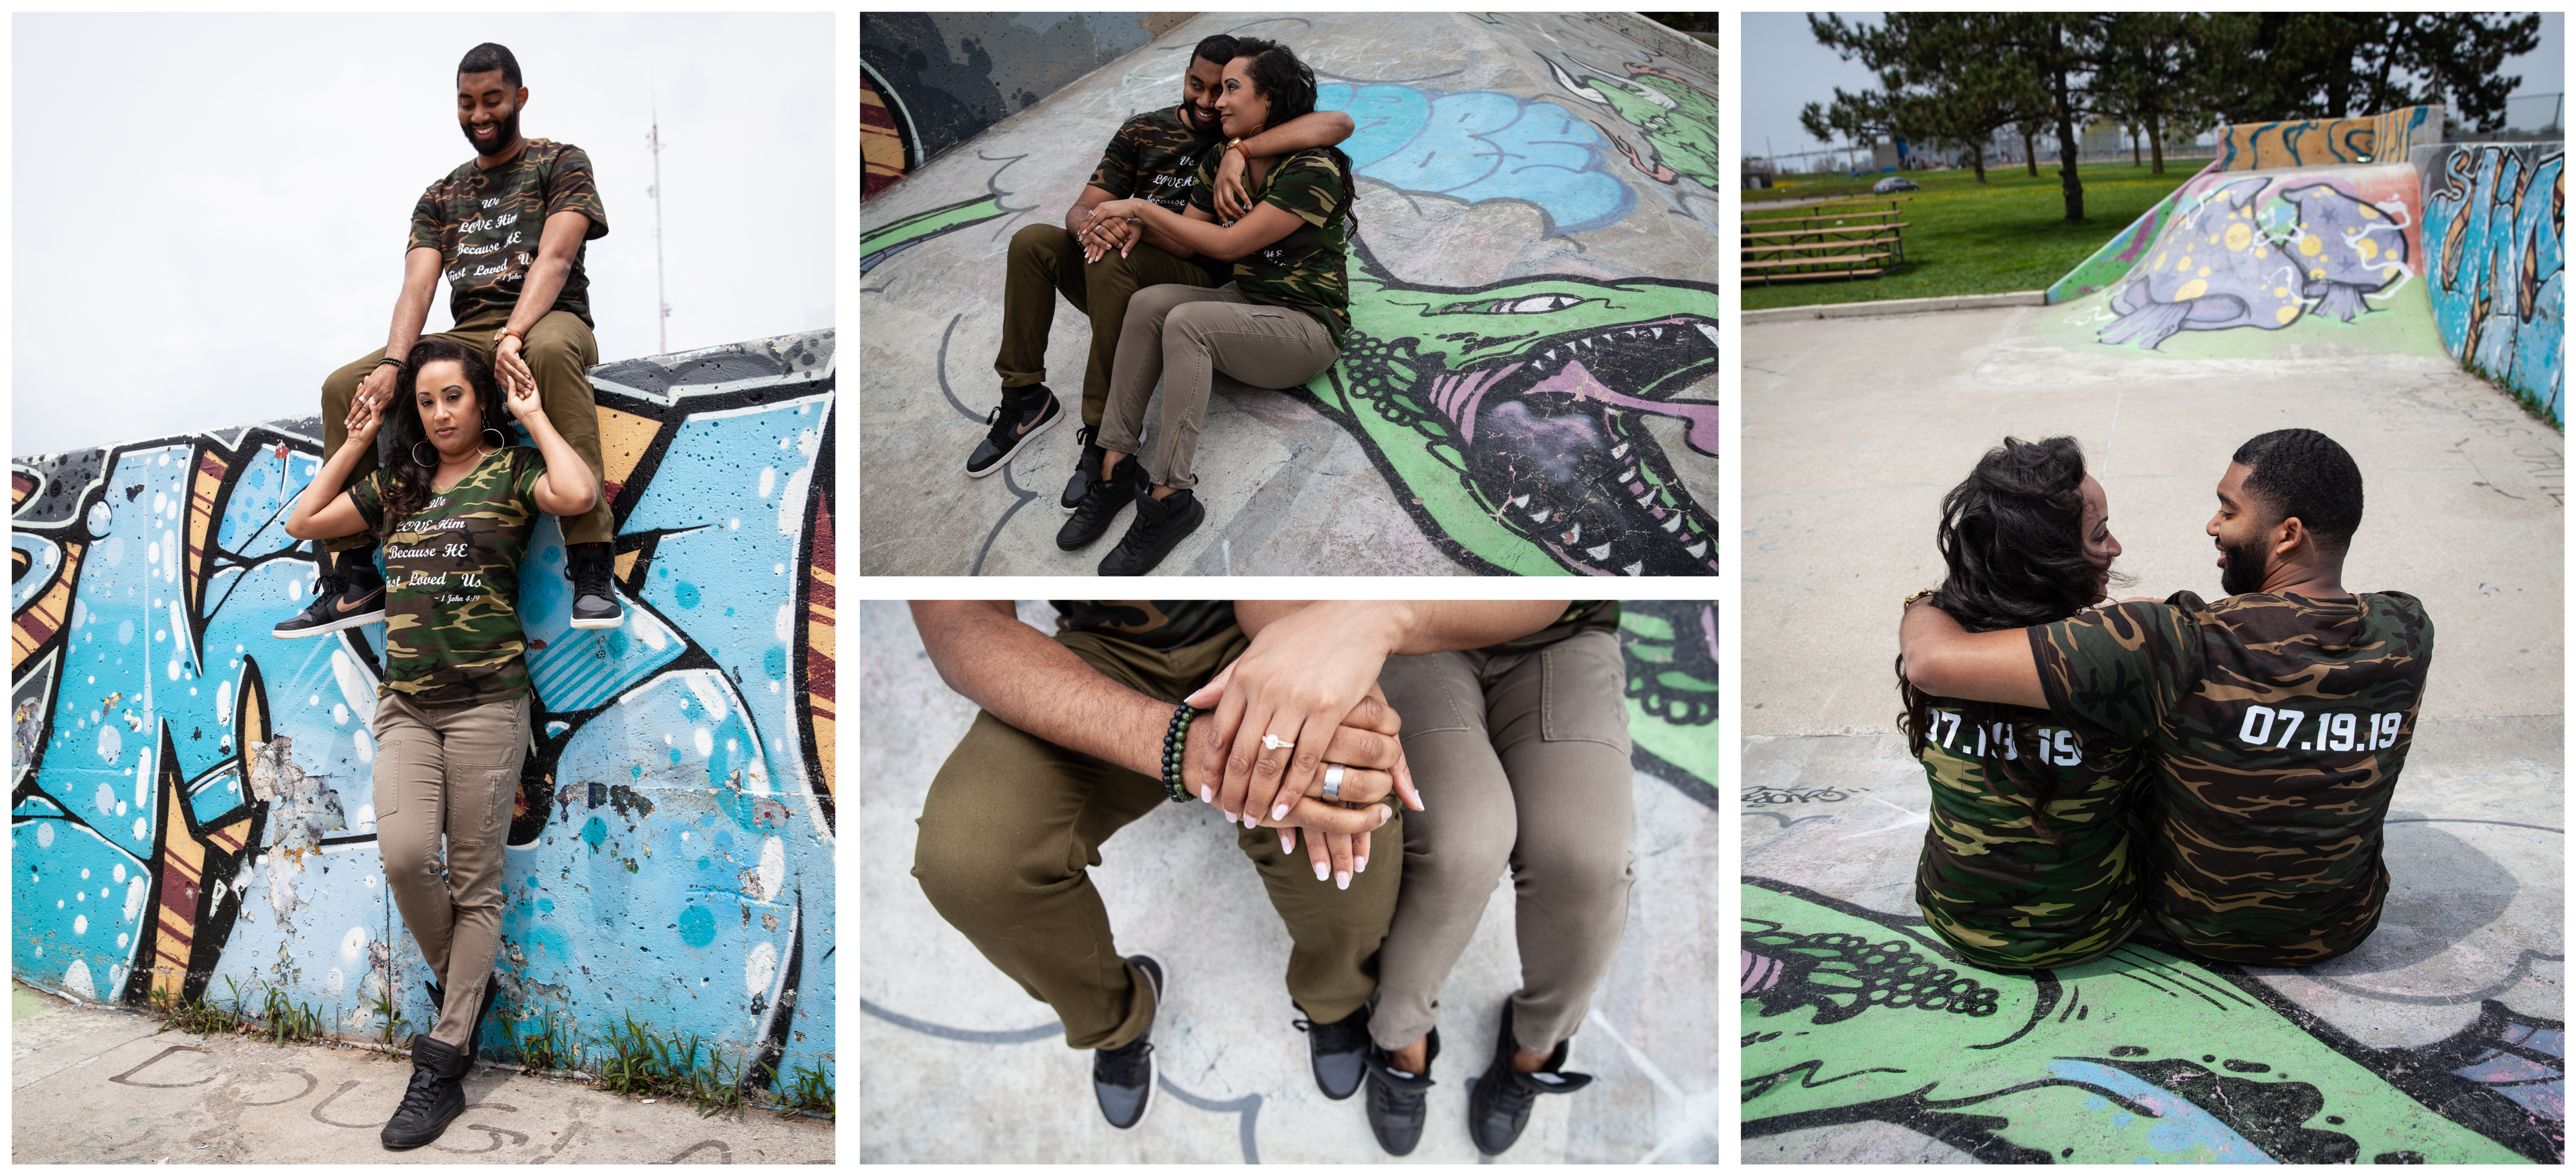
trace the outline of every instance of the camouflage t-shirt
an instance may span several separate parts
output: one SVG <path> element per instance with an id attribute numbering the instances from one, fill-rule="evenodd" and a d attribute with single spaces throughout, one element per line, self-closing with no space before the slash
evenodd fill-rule
<path id="1" fill-rule="evenodd" d="M 579 148 L 542 139 L 527 139 L 524 150 L 510 162 L 486 172 L 470 159 L 424 191 L 413 212 L 408 248 L 438 249 L 451 289 L 451 313 L 456 323 L 496 308 L 506 312 L 515 307 L 523 281 L 534 260 L 545 220 L 557 212 L 578 211 L 590 221 L 583 245 L 576 246 L 568 273 L 552 308 L 570 312 L 592 326 L 583 261 L 587 241 L 609 233 L 588 157 Z"/>
<path id="2" fill-rule="evenodd" d="M 1925 718 L 1926 740 L 1920 758 L 1931 791 L 1930 816 L 1916 878 L 1916 902 L 1933 930 L 1970 962 L 1994 968 L 2032 969 L 2066 965 L 2098 955 L 2124 938 L 2139 918 L 2142 880 L 2122 811 L 2133 802 L 2146 760 L 2136 745 L 2103 738 L 2084 740 L 2040 710 L 1933 698 Z"/>
<path id="3" fill-rule="evenodd" d="M 1174 650 L 1212 638 L 1237 623 L 1232 600 L 1207 601 L 1094 601 L 1056 600 L 1049 603 L 1058 610 L 1058 631 L 1097 631 L 1155 650 Z"/>
<path id="4" fill-rule="evenodd" d="M 1188 207 L 1197 175 L 1197 161 L 1218 141 L 1213 131 L 1203 135 L 1191 131 L 1182 120 L 1178 106 L 1139 113 L 1125 122 L 1114 135 L 1087 183 L 1110 193 L 1114 199 L 1144 198 L 1179 215 Z"/>
<path id="5" fill-rule="evenodd" d="M 538 450 L 518 445 L 495 453 L 400 524 L 383 545 L 387 585 L 385 679 L 378 692 L 399 691 L 424 708 L 442 709 L 513 700 L 529 692 L 523 633 L 515 604 L 519 570 L 540 513 L 532 489 L 546 467 Z M 383 532 L 385 473 L 379 469 L 350 490 L 350 498 L 372 530 Z"/>
<path id="6" fill-rule="evenodd" d="M 1347 222 L 1343 169 L 1328 149 L 1312 148 L 1278 159 L 1257 190 L 1247 193 L 1255 203 L 1277 205 L 1303 222 L 1280 239 L 1233 262 L 1230 277 L 1253 301 L 1301 310 L 1324 324 L 1338 350 L 1349 326 L 1345 230 Z M 1214 218 L 1213 185 L 1217 155 L 1212 151 L 1200 160 L 1195 186 L 1190 190 L 1189 204 Z"/>
<path id="7" fill-rule="evenodd" d="M 2382 824 L 2409 748 L 2435 634 L 2418 600 L 2395 591 L 2339 600 L 2251 593 L 2209 604 L 2185 591 L 2161 603 L 2120 604 L 2028 631 L 2053 714 L 2082 731 L 2144 741 L 2157 760 L 2146 850 L 2153 915 L 2187 949 L 2210 960 L 2299 967 L 2332 958 L 2360 944 L 2376 926 L 2388 883 L 2381 857 Z"/>

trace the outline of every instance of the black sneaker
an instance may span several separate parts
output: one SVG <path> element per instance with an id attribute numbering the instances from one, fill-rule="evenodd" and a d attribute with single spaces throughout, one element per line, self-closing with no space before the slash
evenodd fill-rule
<path id="1" fill-rule="evenodd" d="M 1476 1080 L 1470 1091 L 1469 1126 L 1477 1149 L 1487 1156 L 1499 1155 L 1515 1143 L 1524 1129 L 1538 1095 L 1571 1093 L 1591 1083 L 1592 1075 L 1559 1072 L 1569 1053 L 1570 1042 L 1561 1042 L 1538 1073 L 1524 1075 L 1511 1066 L 1517 1047 L 1512 1030 L 1511 1007 L 1507 999 L 1504 1007 L 1495 1055 L 1487 1071 Z"/>
<path id="2" fill-rule="evenodd" d="M 412 1050 L 415 1069 L 399 1107 L 379 1135 L 386 1149 L 406 1150 L 434 1142 L 466 1106 L 461 1080 L 471 1067 L 471 1059 L 460 1050 L 421 1033 L 413 1039 Z"/>
<path id="3" fill-rule="evenodd" d="M 1350 1097 L 1361 1085 L 1366 1051 L 1372 1047 L 1365 1028 L 1371 1012 L 1370 1005 L 1365 1004 L 1340 1021 L 1322 1024 L 1302 1017 L 1294 1022 L 1296 1028 L 1309 1034 L 1310 1064 L 1319 1088 L 1329 1099 L 1340 1100 Z"/>
<path id="4" fill-rule="evenodd" d="M 1419 1143 L 1427 1115 L 1427 1090 L 1434 1085 L 1427 1063 L 1422 1073 L 1413 1076 L 1393 1068 L 1391 1056 L 1372 1042 L 1365 1053 L 1367 1097 L 1366 1110 L 1371 1129 L 1385 1151 L 1396 1156 L 1408 1155 Z M 1428 1035 L 1427 1061 L 1436 1061 L 1441 1048 L 1436 1026 Z"/>
<path id="5" fill-rule="evenodd" d="M 1069 519 L 1061 527 L 1056 542 L 1062 551 L 1078 550 L 1098 540 L 1107 530 L 1120 510 L 1131 502 L 1147 484 L 1140 458 L 1131 455 L 1115 466 L 1106 480 L 1092 474 L 1085 476 L 1086 490 Z M 1096 469 L 1105 456 L 1091 460 L 1085 467 L 1086 471 Z"/>
<path id="6" fill-rule="evenodd" d="M 1157 1079 L 1151 1036 L 1153 1019 L 1158 1016 L 1167 991 L 1164 968 L 1158 959 L 1147 953 L 1126 957 L 1148 978 L 1155 1004 L 1145 1032 L 1124 1046 L 1095 1051 L 1093 1074 L 1096 1097 L 1106 1118 L 1113 1127 L 1123 1130 L 1139 1125 L 1151 1107 Z"/>
<path id="7" fill-rule="evenodd" d="M 1136 495 L 1136 516 L 1122 541 L 1099 566 L 1100 576 L 1134 576 L 1147 574 L 1204 521 L 1206 512 L 1189 489 L 1177 490 L 1165 499 L 1156 500 L 1148 488 L 1140 488 Z"/>
<path id="8" fill-rule="evenodd" d="M 616 629 L 623 623 L 623 611 L 613 587 L 613 566 L 610 543 L 568 544 L 566 548 L 567 576 L 573 587 L 570 627 L 577 629 Z"/>
<path id="9" fill-rule="evenodd" d="M 385 582 L 373 563 L 374 544 L 339 552 L 321 552 L 321 569 L 312 603 L 294 617 L 273 627 L 272 636 L 280 639 L 316 636 L 378 622 L 384 620 Z"/>
<path id="10" fill-rule="evenodd" d="M 965 468 L 970 476 L 981 478 L 999 469 L 1064 415 L 1061 404 L 1043 384 L 1034 386 L 1038 396 L 1034 405 L 1014 395 L 1023 389 L 1004 389 L 1004 403 L 988 413 L 988 433 L 971 454 Z"/>
<path id="11" fill-rule="evenodd" d="M 1097 480 L 1096 472 L 1106 458 L 1106 452 L 1097 442 L 1097 426 L 1083 426 L 1077 430 L 1077 439 L 1080 444 L 1080 455 L 1075 469 L 1059 499 L 1059 508 L 1068 514 L 1076 510 L 1090 485 Z"/>

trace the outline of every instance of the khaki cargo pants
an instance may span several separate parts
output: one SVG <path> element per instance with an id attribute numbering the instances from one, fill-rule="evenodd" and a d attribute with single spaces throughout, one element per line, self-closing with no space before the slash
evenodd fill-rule
<path id="1" fill-rule="evenodd" d="M 420 708 L 399 692 L 380 697 L 374 723 L 373 802 L 381 864 L 397 909 L 444 992 L 431 1038 L 463 1050 L 469 1039 L 497 957 L 505 898 L 505 845 L 523 763 L 529 749 L 532 694 L 510 701 L 447 709 Z"/>
<path id="2" fill-rule="evenodd" d="M 1050 1004 L 1064 1025 L 1067 1045 L 1077 1049 L 1115 1048 L 1143 1034 L 1155 1010 L 1151 990 L 1114 939 L 1105 908 L 1085 869 L 1102 865 L 1101 846 L 1121 827 L 1170 806 L 1161 781 L 1044 742 L 980 711 L 968 733 L 937 773 L 921 814 L 913 874 L 937 911 L 1034 999 Z M 1377 989 L 1377 956 L 1395 907 L 1403 854 L 1384 852 L 1403 837 L 1401 810 L 1373 836 L 1372 866 L 1345 891 L 1315 879 L 1302 838 L 1295 854 L 1282 853 L 1276 829 L 1234 829 L 1239 848 L 1257 871 L 1293 943 L 1286 974 L 1287 993 L 1314 1022 L 1338 1021 L 1359 1009 Z M 1238 627 L 1181 650 L 1159 651 L 1094 633 L 1069 631 L 1054 638 L 1101 672 L 1154 698 L 1178 700 L 1203 685 L 1250 644 Z M 1191 902 L 1186 880 L 1169 901 Z M 1209 918 L 1243 918 L 1247 912 L 1223 911 Z"/>

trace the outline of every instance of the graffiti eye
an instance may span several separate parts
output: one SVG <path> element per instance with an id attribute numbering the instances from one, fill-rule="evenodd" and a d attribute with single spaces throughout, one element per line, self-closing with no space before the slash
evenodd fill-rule
<path id="1" fill-rule="evenodd" d="M 1495 303 L 1487 309 L 1487 313 L 1544 313 L 1565 309 L 1579 304 L 1584 300 L 1561 294 L 1546 294 Z"/>

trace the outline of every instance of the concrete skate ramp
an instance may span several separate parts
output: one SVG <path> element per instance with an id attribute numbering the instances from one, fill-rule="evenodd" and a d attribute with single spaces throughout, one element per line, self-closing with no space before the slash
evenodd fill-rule
<path id="1" fill-rule="evenodd" d="M 1746 326 L 1742 570 L 1749 642 L 1744 659 L 1744 1025 L 1748 1046 L 1745 1159 L 1801 1162 L 2556 1160 L 2563 1140 L 2563 437 L 2443 352 L 2417 283 L 2362 292 L 2353 322 L 2238 285 L 2246 310 L 2297 309 L 2290 323 L 2223 325 L 2197 304 L 2161 339 L 2103 337 L 2246 276 L 2268 258 L 2226 258 L 2241 212 L 2320 183 L 2315 172 L 2245 172 L 2201 192 L 2215 222 L 2175 221 L 2134 282 L 2059 305 Z M 2367 484 L 2367 510 L 2346 566 L 2347 585 L 2418 595 L 2439 629 L 2419 730 L 2385 835 L 2392 889 L 2379 930 L 2355 953 L 2307 970 L 2207 967 L 2132 945 L 2110 960 L 2035 977 L 1985 973 L 1948 956 L 1913 906 L 1913 871 L 1926 825 L 1925 779 L 1896 731 L 1895 634 L 1903 598 L 1942 579 L 1933 539 L 1941 497 L 2002 437 L 2077 436 L 2107 490 L 2129 596 L 2219 591 L 2206 523 L 2230 453 L 2250 435 L 2301 425 L 2325 431 L 2353 452 Z M 2323 192 L 2391 200 L 2409 168 L 2330 172 Z M 1891 998 L 1854 998 L 1825 981 L 1838 972 L 1890 977 Z M 2296 228 L 2345 249 L 2341 224 L 2308 216 Z M 2382 234 L 2381 259 L 2402 241 L 2409 269 L 2421 255 L 2404 232 Z M 2263 184 L 2259 200 L 2230 208 L 2226 184 Z"/>
<path id="2" fill-rule="evenodd" d="M 1022 226 L 1059 223 L 1119 122 L 1137 111 L 1177 103 L 1191 46 L 1216 32 L 1281 39 L 1317 70 L 1323 107 L 1350 110 L 1360 128 L 1345 146 L 1359 175 L 1358 237 L 1349 262 L 1354 326 L 1340 364 L 1299 390 L 1252 390 L 1220 374 L 1198 449 L 1209 521 L 1160 565 L 1172 574 L 1708 574 L 1717 568 L 1716 69 L 1714 51 L 1631 15 L 1203 15 L 996 126 L 863 205 L 862 452 L 866 574 L 1090 574 L 1116 536 L 1081 553 L 1056 550 L 1057 498 L 1078 453 L 1072 425 L 1055 429 L 996 476 L 969 480 L 962 468 L 994 404 L 1005 247 Z M 1089 324 L 1060 304 L 1047 353 L 1050 387 L 1078 395 Z"/>
<path id="3" fill-rule="evenodd" d="M 517 602 L 530 643 L 533 738 L 506 833 L 509 878 L 488 1057 L 520 1057 L 510 1039 L 552 1034 L 600 1059 L 608 1033 L 630 1017 L 658 1037 L 694 1035 L 793 1084 L 800 1069 L 835 1073 L 834 332 L 825 330 L 593 367 L 624 624 L 615 630 L 571 630 L 559 523 L 539 520 Z M 413 1029 L 429 1028 L 425 961 L 388 898 L 376 849 L 373 717 L 385 625 L 282 641 L 270 629 L 303 607 L 314 583 L 311 547 L 283 534 L 284 516 L 321 466 L 319 418 L 307 417 L 13 459 L 12 976 L 85 1001 L 209 1000 L 258 1012 L 273 996 L 355 1039 L 410 1032 L 378 1017 L 379 1000 Z"/>
<path id="4" fill-rule="evenodd" d="M 1211 805 L 1167 805 L 1115 833 L 1088 874 L 1109 912 L 1121 952 L 1155 951 L 1170 969 L 1170 996 L 1153 1029 L 1160 1080 L 1154 1109 L 1132 1132 L 1104 1123 L 1089 1086 L 1091 1054 L 1066 1048 L 1063 1025 L 938 915 L 911 874 L 919 818 L 932 778 L 971 724 L 977 708 L 942 684 L 901 601 L 861 604 L 861 999 L 856 1041 L 863 1060 L 857 1158 L 864 1163 L 1360 1163 L 1387 1159 L 1370 1133 L 1361 1097 L 1332 1102 L 1318 1091 L 1282 980 L 1291 944 L 1259 882 Z M 1719 920 L 1712 879 L 1719 875 L 1716 606 L 1705 601 L 1630 601 L 1621 606 L 1634 777 L 1634 879 L 1622 943 L 1571 1043 L 1566 1069 L 1596 1076 L 1582 1092 L 1539 1100 L 1525 1134 L 1500 1160 L 1523 1163 L 1716 1162 L 1735 1092 L 1721 1087 L 1718 976 L 1733 947 Z M 1479 1159 L 1465 1126 L 1469 1084 L 1490 1060 L 1503 1000 L 1520 985 L 1512 887 L 1501 879 L 1439 1000 L 1441 1054 L 1416 1161 L 1466 1165 Z M 1052 632 L 1054 610 L 1042 601 L 1018 602 L 1022 620 Z"/>

